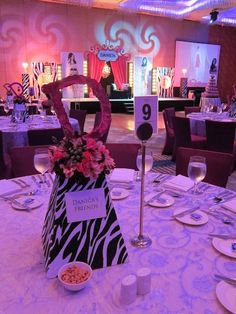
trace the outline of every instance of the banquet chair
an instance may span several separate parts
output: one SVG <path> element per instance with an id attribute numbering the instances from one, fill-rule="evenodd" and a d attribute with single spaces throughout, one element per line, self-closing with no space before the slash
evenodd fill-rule
<path id="1" fill-rule="evenodd" d="M 82 110 L 70 109 L 69 113 L 69 117 L 76 119 L 78 121 L 80 129 L 80 134 L 83 134 L 84 130 L 84 126 L 87 112 L 86 110 Z"/>
<path id="2" fill-rule="evenodd" d="M 206 149 L 209 150 L 228 153 L 234 154 L 235 149 L 234 148 L 235 133 L 236 129 L 236 123 L 234 122 L 218 121 L 209 120 L 205 120 L 206 132 Z"/>
<path id="3" fill-rule="evenodd" d="M 175 137 L 175 139 L 174 150 L 172 156 L 172 160 L 175 160 L 176 152 L 178 147 L 185 147 L 192 148 L 205 149 L 206 145 L 206 138 L 202 136 L 196 135 L 191 134 L 190 120 L 186 117 L 174 117 L 172 118 Z"/>
<path id="4" fill-rule="evenodd" d="M 38 148 L 46 148 L 49 146 L 45 145 L 40 145 L 38 146 L 32 146 L 14 147 L 10 148 L 9 153 L 11 161 L 11 177 L 15 178 L 16 177 L 38 174 L 38 171 L 35 169 L 34 164 L 34 157 L 35 149 Z"/>
<path id="5" fill-rule="evenodd" d="M 207 173 L 203 181 L 208 183 L 222 187 L 226 187 L 229 175 L 230 176 L 234 158 L 232 154 L 225 153 L 205 150 L 196 149 L 183 147 L 178 147 L 176 154 L 176 175 L 180 174 L 188 177 L 188 166 L 189 160 L 191 156 L 202 156 L 206 158 Z"/>
<path id="6" fill-rule="evenodd" d="M 185 106 L 184 108 L 185 116 L 186 116 L 191 113 L 196 112 L 200 112 L 201 108 L 200 106 Z"/>
<path id="7" fill-rule="evenodd" d="M 101 112 L 96 112 L 95 117 L 94 124 L 94 128 L 98 126 L 100 124 L 101 120 Z M 106 133 L 104 134 L 100 140 L 104 143 L 106 143 L 110 127 L 110 125 Z"/>
<path id="8" fill-rule="evenodd" d="M 13 109 L 12 108 L 8 110 L 10 111 L 7 113 L 4 111 L 4 106 L 0 106 L 0 116 L 10 116 L 12 113 Z"/>
<path id="9" fill-rule="evenodd" d="M 138 153 L 138 151 L 141 147 L 141 145 L 136 143 L 106 143 L 105 145 L 110 152 L 111 157 L 114 159 L 115 165 L 118 168 L 126 168 L 138 170 L 137 166 L 136 165 L 136 160 Z"/>
<path id="10" fill-rule="evenodd" d="M 175 138 L 173 126 L 172 117 L 175 116 L 175 111 L 174 107 L 170 107 L 163 110 L 163 118 L 166 131 L 166 134 L 164 146 L 162 150 L 162 154 L 168 155 L 172 155 L 174 146 Z"/>
<path id="11" fill-rule="evenodd" d="M 0 132 L 0 179 L 4 179 L 9 177 L 10 175 L 9 168 L 7 164 L 6 164 L 4 159 L 3 144 L 3 134 L 1 130 Z"/>
<path id="12" fill-rule="evenodd" d="M 5 116 L 6 114 L 4 110 L 4 106 L 1 105 L 0 108 L 0 116 Z"/>
<path id="13" fill-rule="evenodd" d="M 63 130 L 60 128 L 56 128 L 52 129 L 40 129 L 28 130 L 28 143 L 30 146 L 37 145 L 47 145 L 55 143 L 54 139 L 55 137 L 57 141 L 63 140 L 62 139 L 64 136 Z"/>
<path id="14" fill-rule="evenodd" d="M 27 109 L 28 107 L 28 111 L 29 115 L 33 115 L 38 114 L 38 109 L 37 105 L 28 105 Z"/>

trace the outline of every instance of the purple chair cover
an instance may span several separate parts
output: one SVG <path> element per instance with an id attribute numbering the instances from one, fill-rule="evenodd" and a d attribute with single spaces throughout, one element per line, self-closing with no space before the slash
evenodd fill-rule
<path id="1" fill-rule="evenodd" d="M 162 152 L 162 154 L 169 155 L 171 155 L 173 152 L 175 140 L 175 137 L 173 127 L 172 117 L 176 116 L 175 115 L 175 109 L 171 107 L 172 108 L 167 108 L 163 110 L 163 118 L 165 126 L 166 132 L 165 143 Z"/>
<path id="2" fill-rule="evenodd" d="M 138 152 L 138 151 L 141 147 L 141 145 L 140 144 L 132 143 L 106 143 L 105 145 L 110 152 L 111 157 L 113 158 L 115 162 L 115 166 L 118 168 L 128 168 L 138 170 L 137 166 L 136 165 L 136 159 Z"/>
<path id="3" fill-rule="evenodd" d="M 200 106 L 191 106 L 193 107 L 187 106 L 189 107 L 184 107 L 185 116 L 186 116 L 191 113 L 194 112 L 200 112 L 201 109 Z"/>
<path id="4" fill-rule="evenodd" d="M 191 156 L 202 156 L 206 158 L 207 170 L 206 176 L 203 181 L 218 186 L 225 187 L 227 183 L 229 175 L 230 176 L 234 158 L 232 154 L 204 150 L 189 148 L 182 147 L 178 147 L 176 155 L 176 175 L 181 174 L 185 176 L 188 176 L 187 172 L 189 160 Z"/>
<path id="5" fill-rule="evenodd" d="M 172 157 L 173 160 L 175 160 L 176 151 L 178 147 L 187 147 L 192 148 L 205 149 L 206 143 L 206 138 L 201 136 L 196 135 L 192 135 L 191 132 L 190 122 L 189 118 L 183 117 L 173 117 L 172 120 L 173 120 L 173 124 L 175 136 L 175 144 L 174 151 Z"/>
<path id="6" fill-rule="evenodd" d="M 42 129 L 28 130 L 28 142 L 30 146 L 35 145 L 46 145 L 53 144 L 53 137 L 55 137 L 59 142 L 64 136 L 64 134 L 62 129 L 60 128 L 55 128 L 53 129 Z"/>
<path id="7" fill-rule="evenodd" d="M 209 150 L 223 152 L 229 153 L 233 154 L 234 147 L 234 143 L 236 127 L 236 123 L 234 122 L 215 121 L 211 120 L 207 120 L 205 121 L 206 129 L 206 149 Z"/>
<path id="8" fill-rule="evenodd" d="M 46 145 L 44 146 L 32 146 L 16 147 L 12 147 L 9 152 L 11 161 L 11 176 L 14 177 L 18 177 L 30 175 L 38 174 L 38 172 L 34 167 L 34 157 L 35 149 L 38 148 L 47 148 L 48 146 Z"/>

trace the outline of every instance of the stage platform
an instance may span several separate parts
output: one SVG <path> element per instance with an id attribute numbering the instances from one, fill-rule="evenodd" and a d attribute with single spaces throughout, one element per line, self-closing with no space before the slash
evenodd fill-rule
<path id="1" fill-rule="evenodd" d="M 70 103 L 71 109 L 76 109 L 87 110 L 88 113 L 94 113 L 100 110 L 100 104 L 98 98 L 63 98 L 62 101 Z M 183 111 L 185 106 L 194 106 L 196 102 L 192 99 L 184 98 L 173 97 L 175 98 L 158 98 L 159 108 L 159 112 L 166 108 L 174 107 L 176 111 Z M 128 113 L 132 114 L 134 109 L 134 98 L 130 99 L 110 99 L 112 113 Z"/>

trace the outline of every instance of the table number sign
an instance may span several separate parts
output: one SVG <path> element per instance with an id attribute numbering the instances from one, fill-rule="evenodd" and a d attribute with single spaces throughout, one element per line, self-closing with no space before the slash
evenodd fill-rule
<path id="1" fill-rule="evenodd" d="M 147 122 L 152 125 L 153 131 L 155 133 L 157 133 L 158 127 L 157 128 L 158 118 L 158 97 L 156 96 L 137 96 L 134 98 L 135 128 L 135 134 L 136 132 L 138 127 L 143 123 Z"/>
<path id="2" fill-rule="evenodd" d="M 84 221 L 97 218 L 101 218 L 106 216 L 106 209 L 104 191 L 101 187 L 96 189 L 65 193 L 66 208 L 67 214 L 67 219 L 69 223 L 80 221 Z"/>

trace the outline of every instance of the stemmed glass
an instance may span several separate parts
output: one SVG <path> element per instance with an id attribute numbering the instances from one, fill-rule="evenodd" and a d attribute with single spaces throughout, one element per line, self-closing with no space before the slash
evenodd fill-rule
<path id="1" fill-rule="evenodd" d="M 198 189 L 198 183 L 202 181 L 205 178 L 207 169 L 206 165 L 206 161 L 205 157 L 201 156 L 191 156 L 189 161 L 188 168 L 188 175 L 190 179 L 194 182 L 194 186 L 192 192 L 194 194 L 200 194 L 200 192 Z"/>
<path id="2" fill-rule="evenodd" d="M 51 110 L 51 112 L 54 116 L 56 113 L 54 107 L 52 105 Z"/>
<path id="3" fill-rule="evenodd" d="M 3 109 L 4 109 L 4 111 L 6 115 L 7 116 L 10 110 L 9 106 L 6 104 Z"/>
<path id="4" fill-rule="evenodd" d="M 145 174 L 151 170 L 153 165 L 153 158 L 152 151 L 148 149 L 146 149 L 145 160 Z M 138 179 L 140 179 L 140 177 L 142 166 L 142 151 L 140 150 L 139 149 L 138 154 L 136 159 L 136 163 L 138 170 L 139 168 Z"/>
<path id="5" fill-rule="evenodd" d="M 47 148 L 37 148 L 39 149 L 35 149 L 34 160 L 34 166 L 37 171 L 42 174 L 43 180 L 42 179 L 40 183 L 41 183 L 44 185 L 46 182 L 46 177 L 45 175 L 48 170 L 49 170 L 50 166 L 50 159 L 49 157 Z"/>

